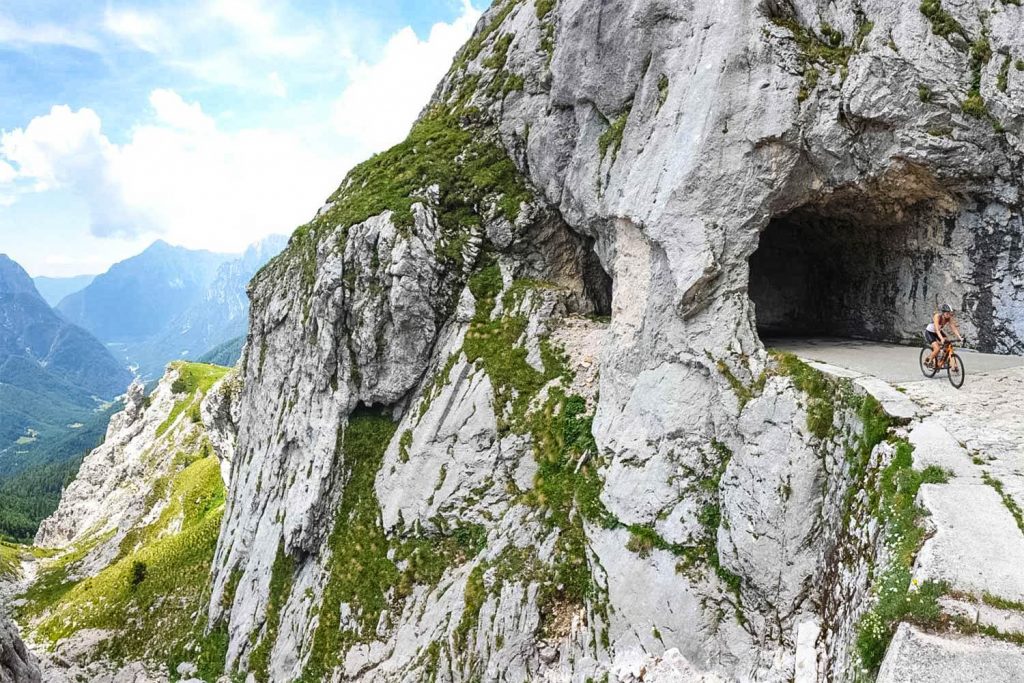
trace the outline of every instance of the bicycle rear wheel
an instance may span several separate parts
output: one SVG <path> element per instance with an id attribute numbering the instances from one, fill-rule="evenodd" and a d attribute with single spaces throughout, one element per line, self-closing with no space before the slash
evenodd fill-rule
<path id="1" fill-rule="evenodd" d="M 937 372 L 937 369 L 934 364 L 930 365 L 925 364 L 927 359 L 930 355 L 932 351 L 930 347 L 924 347 L 921 351 L 919 361 L 921 371 L 924 376 L 930 378 L 934 377 Z"/>
<path id="2" fill-rule="evenodd" d="M 958 389 L 962 387 L 965 379 L 965 371 L 962 360 L 959 355 L 954 353 L 949 360 L 947 367 L 947 372 L 949 380 L 953 387 Z"/>

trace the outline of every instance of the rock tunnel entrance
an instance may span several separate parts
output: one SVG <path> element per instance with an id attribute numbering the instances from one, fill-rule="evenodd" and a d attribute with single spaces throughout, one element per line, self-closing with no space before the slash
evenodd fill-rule
<path id="1" fill-rule="evenodd" d="M 834 192 L 821 202 L 808 204 L 773 219 L 761 234 L 758 249 L 750 258 L 749 294 L 754 306 L 760 337 L 827 336 L 916 344 L 935 306 L 944 299 L 958 301 L 961 294 L 946 275 L 963 259 L 950 245 L 956 221 L 938 194 L 919 192 L 907 198 L 855 189 Z"/>

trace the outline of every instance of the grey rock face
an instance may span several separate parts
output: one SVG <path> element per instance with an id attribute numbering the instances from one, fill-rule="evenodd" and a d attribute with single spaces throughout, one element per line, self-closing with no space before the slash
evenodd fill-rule
<path id="1" fill-rule="evenodd" d="M 16 627 L 5 618 L 0 617 L 0 683 L 40 683 L 41 677 L 37 662 L 19 637 Z"/>
<path id="2" fill-rule="evenodd" d="M 792 680 L 798 664 L 842 680 L 873 567 L 884 554 L 875 525 L 844 520 L 845 501 L 863 513 L 870 501 L 843 454 L 864 428 L 853 409 L 839 409 L 825 438 L 808 427 L 809 398 L 787 378 L 762 375 L 769 366 L 757 329 L 916 339 L 938 302 L 949 300 L 961 310 L 964 330 L 986 349 L 1024 349 L 1018 202 L 1022 76 L 1012 69 L 1000 76 L 1001 52 L 1024 45 L 1022 8 L 1007 5 L 979 20 L 980 2 L 948 6 L 972 41 L 987 32 L 994 57 L 973 67 L 962 35 L 938 36 L 915 2 L 688 3 L 560 0 L 554 6 L 509 0 L 490 9 L 426 113 L 446 108 L 478 134 L 496 133 L 531 190 L 514 220 L 481 201 L 458 241 L 451 238 L 448 187 L 418 187 L 407 220 L 395 206 L 349 224 L 331 222 L 345 199 L 377 178 L 346 185 L 252 286 L 252 317 L 241 377 L 232 485 L 215 564 L 209 623 L 229 629 L 228 665 L 245 670 L 260 639 L 272 637 L 267 667 L 272 678 L 296 677 L 320 652 L 308 634 L 336 621 L 334 677 L 375 680 L 641 677 L 646 666 L 681 679 Z M 374 478 L 371 506 L 395 573 L 409 569 L 398 546 L 477 524 L 487 540 L 476 555 L 451 561 L 434 581 L 387 586 L 372 612 L 350 593 L 333 608 L 335 552 L 330 536 L 351 502 L 347 478 L 355 465 L 343 445 L 351 414 L 373 408 L 398 423 Z M 563 526 L 554 524 L 543 433 L 509 427 L 521 413 L 536 419 L 566 385 L 593 411 L 593 443 L 572 469 L 599 480 L 596 498 L 574 489 Z M 522 322 L 503 346 L 544 377 L 529 395 L 510 390 L 500 367 L 473 351 L 499 338 L 509 317 Z M 570 601 L 566 581 L 537 578 L 568 555 L 588 578 L 586 601 Z M 500 266 L 500 290 L 493 299 L 470 279 L 491 257 Z M 289 594 L 271 596 L 274 568 L 281 553 L 295 563 Z M 573 373 L 548 378 L 550 341 L 562 344 Z M 868 473 L 876 475 L 894 453 L 883 444 L 869 454 Z M 277 625 L 267 623 L 271 600 L 280 606 Z M 610 322 L 584 321 L 592 313 L 611 314 Z"/>

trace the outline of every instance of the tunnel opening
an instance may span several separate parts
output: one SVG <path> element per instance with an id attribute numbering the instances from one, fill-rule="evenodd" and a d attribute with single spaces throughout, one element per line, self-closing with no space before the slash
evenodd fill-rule
<path id="1" fill-rule="evenodd" d="M 600 317 L 610 317 L 612 311 L 613 281 L 603 267 L 594 247 L 594 241 L 588 239 L 585 243 L 585 248 L 581 266 L 583 280 L 584 292 L 594 309 L 593 313 Z"/>
<path id="2" fill-rule="evenodd" d="M 749 260 L 749 295 L 754 305 L 758 334 L 764 339 L 792 337 L 836 337 L 900 343 L 917 343 L 935 307 L 942 301 L 962 296 L 946 275 L 964 257 L 951 246 L 951 234 L 957 223 L 947 200 L 927 184 L 915 183 L 896 187 L 902 194 L 853 188 L 834 192 L 821 201 L 809 203 L 772 219 L 760 235 L 759 246 Z"/>

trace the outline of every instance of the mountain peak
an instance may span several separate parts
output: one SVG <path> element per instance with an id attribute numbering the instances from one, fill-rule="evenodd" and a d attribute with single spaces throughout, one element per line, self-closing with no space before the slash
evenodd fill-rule
<path id="1" fill-rule="evenodd" d="M 38 295 L 31 278 L 25 270 L 15 261 L 5 254 L 0 253 L 0 294 L 25 293 L 30 293 Z"/>
<path id="2" fill-rule="evenodd" d="M 142 253 L 157 252 L 172 250 L 178 248 L 162 239 L 157 239 L 151 243 Z"/>

